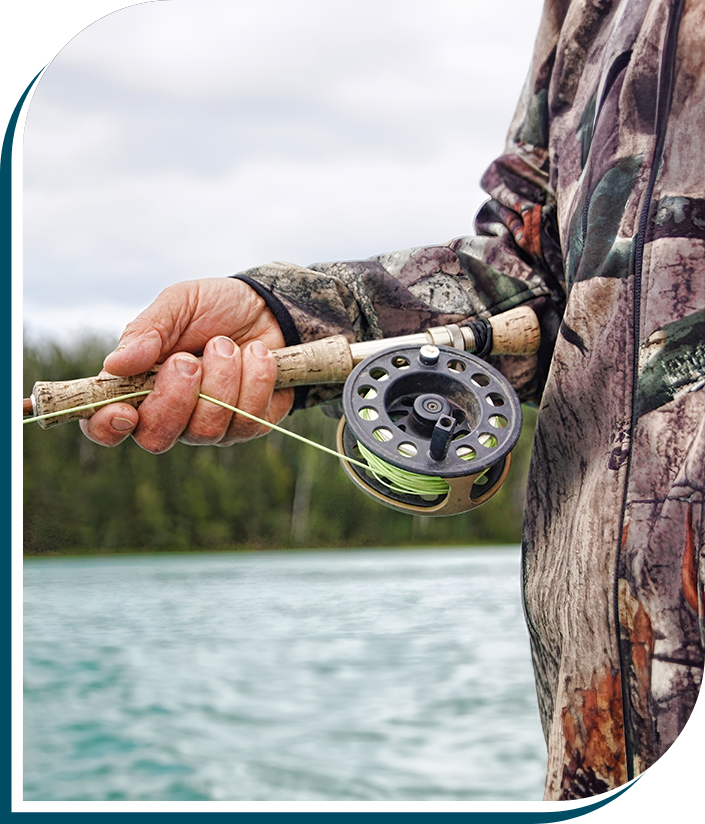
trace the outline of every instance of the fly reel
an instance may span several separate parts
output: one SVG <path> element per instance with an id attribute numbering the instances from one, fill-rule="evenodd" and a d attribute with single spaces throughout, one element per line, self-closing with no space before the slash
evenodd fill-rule
<path id="1" fill-rule="evenodd" d="M 398 511 L 430 516 L 445 516 L 469 511 L 491 498 L 505 481 L 511 462 L 511 451 L 519 438 L 522 422 L 521 404 L 512 387 L 500 373 L 480 358 L 454 348 L 429 344 L 391 349 L 365 359 L 352 371 L 345 384 L 343 395 L 344 416 L 337 431 L 338 452 L 368 465 L 367 470 L 342 459 L 343 468 L 354 483 L 375 500 Z"/>

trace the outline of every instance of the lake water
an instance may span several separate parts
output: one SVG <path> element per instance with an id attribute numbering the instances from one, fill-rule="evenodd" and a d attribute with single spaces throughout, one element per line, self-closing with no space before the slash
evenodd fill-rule
<path id="1" fill-rule="evenodd" d="M 25 800 L 278 801 L 335 800 L 541 800 L 546 762 L 519 593 L 519 548 L 491 548 L 147 555 L 25 560 L 24 762 Z"/>

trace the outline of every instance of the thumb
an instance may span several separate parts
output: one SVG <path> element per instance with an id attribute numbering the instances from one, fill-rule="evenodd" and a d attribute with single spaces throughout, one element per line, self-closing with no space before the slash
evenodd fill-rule
<path id="1" fill-rule="evenodd" d="M 107 356 L 104 362 L 104 369 L 111 374 L 118 376 L 129 376 L 145 371 L 166 358 L 190 322 L 194 303 L 194 293 L 198 288 L 191 282 L 184 282 L 167 288 L 158 296 L 154 302 L 129 323 L 122 334 L 117 348 Z"/>
<path id="2" fill-rule="evenodd" d="M 116 349 L 105 358 L 103 366 L 104 370 L 113 376 L 131 376 L 145 371 L 152 367 L 160 358 L 163 348 L 161 335 L 154 327 L 141 317 L 130 323 L 123 333 Z"/>

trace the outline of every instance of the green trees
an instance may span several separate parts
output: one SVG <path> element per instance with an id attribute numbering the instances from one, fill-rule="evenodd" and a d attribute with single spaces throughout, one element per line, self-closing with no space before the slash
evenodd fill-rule
<path id="1" fill-rule="evenodd" d="M 163 455 L 151 456 L 131 441 L 113 449 L 100 448 L 83 437 L 76 423 L 44 431 L 33 423 L 24 427 L 24 549 L 26 554 L 138 551 L 183 551 L 243 548 L 334 547 L 498 543 L 514 543 L 519 541 L 523 493 L 534 414 L 525 408 L 525 425 L 508 482 L 489 503 L 473 512 L 449 518 L 420 518 L 394 512 L 367 498 L 349 482 L 336 459 L 276 432 L 256 441 L 230 448 L 177 446 Z M 24 355 L 26 397 L 35 380 L 63 380 L 97 374 L 110 343 L 88 338 L 70 349 L 48 344 L 27 346 Z M 297 413 L 284 421 L 284 426 L 332 448 L 337 423 L 316 409 Z"/>

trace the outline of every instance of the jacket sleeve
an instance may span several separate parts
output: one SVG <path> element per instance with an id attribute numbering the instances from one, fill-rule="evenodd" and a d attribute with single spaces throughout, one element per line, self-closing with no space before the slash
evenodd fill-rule
<path id="1" fill-rule="evenodd" d="M 527 302 L 536 311 L 542 326 L 542 345 L 537 356 L 497 356 L 489 359 L 510 380 L 523 401 L 536 401 L 541 395 L 565 301 L 562 260 L 548 160 L 548 88 L 560 17 L 549 0 L 540 28 L 531 69 L 508 136 L 505 153 L 492 164 L 483 177 L 482 186 L 491 198 L 481 207 L 475 219 L 475 234 L 435 246 L 421 247 L 374 256 L 363 260 L 319 263 L 304 267 L 278 261 L 234 275 L 251 283 L 275 312 L 289 344 L 343 333 L 351 342 L 416 332 L 432 326 L 463 322 L 479 316 L 491 316 Z M 325 386 L 298 393 L 296 407 L 338 400 L 342 387 Z"/>

